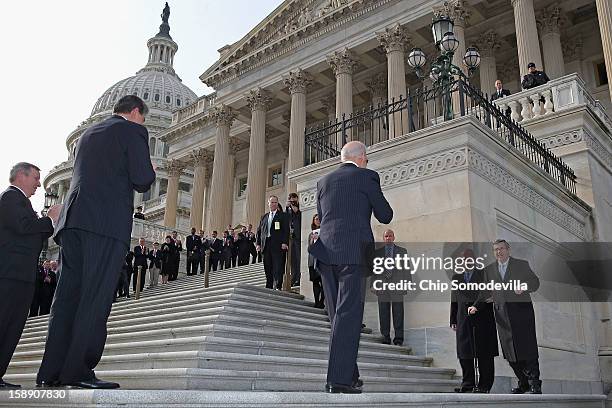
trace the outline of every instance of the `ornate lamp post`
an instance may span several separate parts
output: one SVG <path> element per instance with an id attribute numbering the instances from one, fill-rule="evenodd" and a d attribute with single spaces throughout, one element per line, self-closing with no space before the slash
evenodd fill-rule
<path id="1" fill-rule="evenodd" d="M 435 87 L 440 87 L 444 100 L 445 121 L 453 118 L 452 100 L 450 96 L 451 88 L 456 76 L 466 78 L 461 69 L 452 63 L 453 56 L 459 45 L 459 41 L 455 36 L 453 31 L 454 27 L 453 20 L 447 16 L 441 16 L 434 19 L 431 25 L 435 46 L 441 53 L 431 65 L 430 73 L 426 73 L 423 69 L 428 59 L 422 49 L 418 48 L 413 48 L 409 54 L 407 60 L 408 64 L 415 70 L 416 75 L 421 79 L 428 75 L 432 80 Z M 469 47 L 463 59 L 464 63 L 468 69 L 468 77 L 472 75 L 480 63 L 480 55 L 475 47 Z"/>
<path id="2" fill-rule="evenodd" d="M 50 191 L 45 192 L 44 207 L 40 214 L 46 217 L 48 209 L 52 206 L 55 205 L 59 196 L 54 192 L 50 190 Z M 48 248 L 48 239 L 43 242 L 43 246 L 40 257 L 39 259 L 42 261 L 46 259 L 47 252 Z"/>

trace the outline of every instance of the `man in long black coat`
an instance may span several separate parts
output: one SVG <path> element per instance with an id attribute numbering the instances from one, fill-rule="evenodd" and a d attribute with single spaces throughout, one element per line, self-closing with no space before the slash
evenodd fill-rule
<path id="1" fill-rule="evenodd" d="M 468 308 L 468 313 L 473 314 L 479 313 L 485 306 L 486 299 L 492 297 L 494 307 L 497 329 L 504 358 L 508 361 L 519 381 L 518 387 L 511 389 L 513 394 L 531 393 L 536 394 L 541 394 L 541 384 L 538 357 L 538 347 L 536 335 L 535 316 L 530 294 L 539 288 L 540 283 L 538 278 L 531 269 L 527 261 L 510 257 L 510 246 L 506 240 L 496 240 L 493 246 L 496 261 L 484 269 L 484 282 L 509 282 L 516 280 L 527 284 L 527 291 L 516 290 L 484 292 L 480 292 L 475 305 Z"/>
<path id="2" fill-rule="evenodd" d="M 279 205 L 277 196 L 271 195 L 268 200 L 269 212 L 263 215 L 260 221 L 256 236 L 257 250 L 263 254 L 264 269 L 266 278 L 266 288 L 271 288 L 282 289 L 283 277 L 285 268 L 286 256 L 286 252 L 288 248 L 289 232 L 289 227 L 287 218 Z"/>
<path id="3" fill-rule="evenodd" d="M 223 241 L 217 237 L 217 231 L 213 231 L 209 242 L 210 254 L 209 266 L 209 270 L 216 271 L 219 266 L 220 262 L 222 262 L 223 246 Z M 223 265 L 221 265 L 221 269 L 223 269 Z"/>
<path id="4" fill-rule="evenodd" d="M 2 380 L 24 328 L 34 294 L 39 255 L 42 249 L 44 240 L 48 239 L 53 233 L 52 217 L 56 219 L 59 214 L 59 207 L 55 206 L 48 211 L 48 216 L 39 218 L 33 209 L 29 199 L 40 185 L 40 170 L 35 166 L 28 163 L 19 163 L 12 168 L 9 178 L 10 186 L 0 195 L 0 263 L 0 389 L 17 388 L 20 386 L 8 383 Z"/>
<path id="5" fill-rule="evenodd" d="M 316 260 L 322 279 L 328 313 L 331 324 L 330 349 L 327 376 L 326 392 L 335 393 L 360 393 L 362 382 L 359 378 L 357 359 L 364 304 L 364 293 L 363 288 L 366 270 L 370 268 L 367 247 L 372 246 L 374 241 L 371 225 L 372 214 L 383 224 L 391 223 L 393 211 L 382 192 L 378 173 L 366 168 L 368 162 L 365 145 L 357 141 L 351 141 L 342 148 L 341 155 L 342 164 L 335 170 L 317 182 L 317 212 L 321 222 L 319 238 L 308 250 Z"/>
<path id="6" fill-rule="evenodd" d="M 186 241 L 187 258 L 186 259 L 186 272 L 187 276 L 196 275 L 198 271 L 198 266 L 200 262 L 201 253 L 202 241 L 200 236 L 196 234 L 196 229 L 194 226 L 191 230 L 191 235 L 187 236 Z"/>
<path id="7" fill-rule="evenodd" d="M 496 329 L 493 311 L 493 303 L 484 301 L 478 313 L 468 316 L 468 308 L 474 304 L 480 293 L 476 290 L 455 290 L 451 292 L 450 326 L 456 333 L 456 339 L 457 357 L 462 368 L 462 386 L 454 390 L 458 393 L 473 392 L 488 393 L 493 386 L 494 378 L 494 357 L 499 355 Z M 455 273 L 450 280 L 460 283 L 484 283 L 484 269 L 472 268 L 460 273 Z M 479 375 L 478 385 L 475 381 L 474 357 L 478 359 Z M 472 250 L 466 250 L 462 257 L 474 259 L 474 254 Z"/>
<path id="8" fill-rule="evenodd" d="M 133 95 L 127 95 L 118 100 L 111 117 L 88 128 L 77 143 L 71 184 L 57 225 L 55 240 L 61 247 L 61 270 L 49 321 L 49 328 L 43 360 L 37 378 L 37 384 L 51 386 L 59 383 L 84 388 L 118 388 L 119 384 L 102 381 L 96 378 L 93 370 L 100 360 L 106 340 L 106 326 L 121 268 L 129 248 L 132 225 L 134 190 L 145 193 L 156 178 L 149 154 L 147 129 L 143 125 L 148 108 L 141 99 Z"/>

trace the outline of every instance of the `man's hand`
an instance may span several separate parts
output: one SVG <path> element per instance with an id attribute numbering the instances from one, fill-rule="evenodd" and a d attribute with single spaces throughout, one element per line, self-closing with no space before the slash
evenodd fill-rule
<path id="1" fill-rule="evenodd" d="M 518 289 L 514 291 L 517 295 L 520 295 L 525 291 Z"/>
<path id="2" fill-rule="evenodd" d="M 477 308 L 474 306 L 470 306 L 469 308 L 468 306 L 467 312 L 468 310 L 468 314 L 472 315 L 476 313 L 477 312 Z"/>
<path id="3" fill-rule="evenodd" d="M 47 216 L 51 219 L 54 225 L 58 222 L 59 216 L 62 208 L 62 204 L 59 204 L 51 206 L 47 212 Z"/>
<path id="4" fill-rule="evenodd" d="M 456 332 L 457 326 L 456 324 L 452 324 L 451 327 L 451 328 L 454 332 L 455 330 Z"/>
<path id="5" fill-rule="evenodd" d="M 283 243 L 281 246 L 282 250 L 288 250 L 288 246 L 287 245 Z"/>
<path id="6" fill-rule="evenodd" d="M 260 245 L 256 245 L 256 251 L 259 252 L 261 251 L 261 246 Z"/>

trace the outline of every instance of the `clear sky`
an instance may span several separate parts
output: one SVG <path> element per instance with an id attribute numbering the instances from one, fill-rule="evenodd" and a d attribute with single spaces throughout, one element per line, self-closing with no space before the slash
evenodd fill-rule
<path id="1" fill-rule="evenodd" d="M 52 167 L 67 159 L 66 137 L 82 121 L 88 118 L 95 103 L 107 88 L 120 80 L 133 75 L 145 65 L 148 57 L 147 40 L 158 32 L 164 1 L 142 0 L 57 0 L 9 0 L 1 4 L 0 37 L 4 39 L 0 67 L 1 80 L 0 103 L 1 120 L 0 177 L 2 191 L 8 184 L 8 174 L 13 163 L 27 161 L 40 166 L 43 178 Z M 199 96 L 212 91 L 203 85 L 197 78 L 218 59 L 218 49 L 241 38 L 280 4 L 282 0 L 170 0 L 170 34 L 179 46 L 174 65 L 176 71 L 186 85 Z M 32 199 L 35 210 L 41 211 L 44 200 L 44 190 L 40 188 Z"/>

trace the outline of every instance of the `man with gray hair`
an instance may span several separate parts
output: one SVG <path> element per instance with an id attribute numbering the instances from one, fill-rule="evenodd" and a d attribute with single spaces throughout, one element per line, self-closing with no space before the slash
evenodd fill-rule
<path id="1" fill-rule="evenodd" d="M 368 249 L 374 242 L 371 226 L 372 213 L 382 224 L 388 224 L 392 220 L 393 211 L 382 192 L 378 173 L 365 168 L 368 162 L 365 144 L 352 140 L 341 149 L 342 164 L 335 170 L 317 182 L 317 212 L 321 222 L 319 238 L 308 250 L 316 258 L 324 289 L 326 306 L 331 324 L 331 331 L 326 393 L 360 393 L 363 382 L 359 378 L 359 371 L 357 367 L 357 358 L 363 313 L 363 286 L 368 267 Z"/>
<path id="2" fill-rule="evenodd" d="M 38 260 L 44 241 L 53 234 L 53 225 L 57 220 L 61 206 L 53 206 L 47 211 L 47 216 L 39 218 L 33 209 L 29 199 L 40 185 L 40 169 L 33 164 L 22 162 L 17 164 L 11 169 L 9 178 L 10 186 L 0 194 L 0 260 L 0 317 L 0 358 L 0 390 L 21 387 L 2 380 L 24 328 L 34 294 Z"/>

